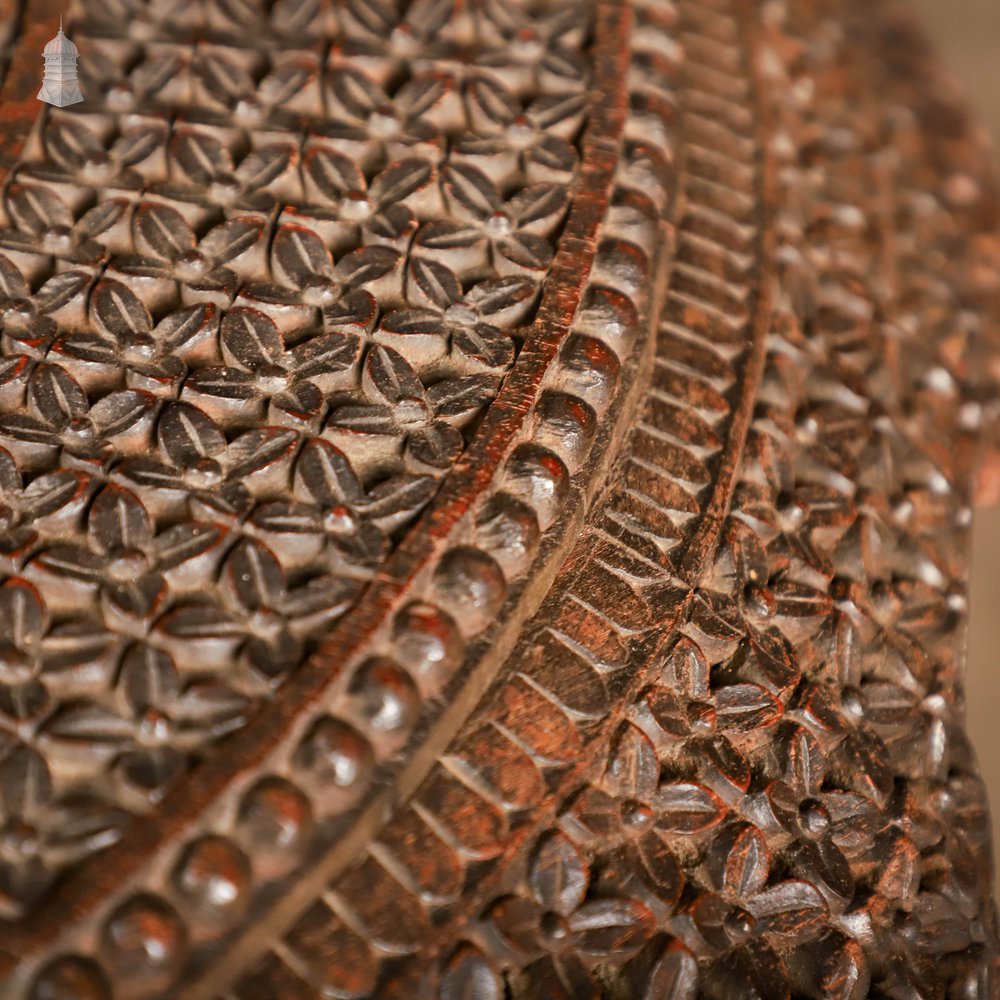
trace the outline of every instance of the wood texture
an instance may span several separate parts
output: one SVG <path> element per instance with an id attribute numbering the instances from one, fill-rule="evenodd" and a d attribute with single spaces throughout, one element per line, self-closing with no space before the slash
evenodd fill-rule
<path id="1" fill-rule="evenodd" d="M 996 423 L 1000 256 L 995 185 L 977 137 L 907 16 L 889 5 L 701 0 L 521 4 L 290 0 L 113 6 L 93 0 L 68 11 L 85 103 L 25 116 L 22 48 L 7 73 L 0 390 L 0 792 L 0 975 L 11 998 L 469 998 L 992 997 L 997 946 L 987 811 L 961 719 L 969 508 L 980 446 Z"/>

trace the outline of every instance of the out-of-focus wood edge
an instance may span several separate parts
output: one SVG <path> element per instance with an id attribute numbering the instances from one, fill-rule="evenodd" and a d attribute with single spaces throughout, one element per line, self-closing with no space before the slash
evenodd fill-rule
<path id="1" fill-rule="evenodd" d="M 909 86 L 909 101 L 929 136 L 936 140 L 940 153 L 952 153 L 952 161 L 964 164 L 963 172 L 987 196 L 978 200 L 980 217 L 976 219 L 978 254 L 994 263 L 1000 256 L 1000 171 L 995 140 L 973 109 L 975 104 L 956 62 L 950 63 L 941 58 L 940 29 L 944 22 L 942 15 L 931 17 L 935 7 L 946 7 L 947 0 L 887 0 L 884 34 L 890 85 L 894 77 Z M 985 321 L 978 335 L 982 341 L 965 361 L 981 407 L 972 474 L 972 502 L 977 509 L 1000 506 L 1000 289 L 996 285 L 993 268 L 982 268 L 982 282 L 978 271 L 970 275 L 970 287 Z M 952 44 L 951 56 L 956 56 L 957 48 Z"/>
<path id="2" fill-rule="evenodd" d="M 974 487 L 974 503 L 977 508 L 991 508 L 1000 506 L 1000 446 L 989 445 L 984 450 L 979 460 Z"/>
<path id="3" fill-rule="evenodd" d="M 19 0 L 0 0 L 0 56 L 6 57 L 9 53 L 9 49 L 16 36 L 19 26 L 19 15 L 22 4 Z"/>
<path id="4" fill-rule="evenodd" d="M 11 57 L 0 85 L 0 183 L 4 183 L 21 154 L 42 107 L 36 96 L 41 85 L 43 65 L 42 49 L 57 31 L 62 5 L 54 0 L 0 0 L 0 47 L 10 51 Z"/>
<path id="5" fill-rule="evenodd" d="M 42 107 L 36 96 L 40 88 L 43 65 L 42 49 L 57 29 L 60 6 L 53 0 L 0 0 L 0 138 L 0 190 L 6 184 L 9 174 L 22 152 Z M 6 943 L 0 940 L 0 959 L 7 955 Z"/>

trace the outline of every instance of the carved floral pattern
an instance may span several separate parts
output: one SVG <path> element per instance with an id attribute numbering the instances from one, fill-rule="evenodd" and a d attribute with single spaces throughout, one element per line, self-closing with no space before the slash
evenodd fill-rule
<path id="1" fill-rule="evenodd" d="M 0 378 L 0 481 L 4 598 L 25 622 L 4 645 L 0 720 L 38 740 L 57 786 L 67 793 L 102 782 L 109 809 L 147 811 L 211 742 L 241 726 L 355 601 L 453 468 L 519 351 L 555 251 L 577 169 L 588 71 L 578 19 L 554 12 L 553 21 L 487 4 L 452 22 L 430 4 L 407 8 L 366 0 L 332 21 L 319 6 L 227 4 L 188 10 L 79 8 L 88 114 L 44 116 L 37 146 L 15 168 L 0 245 L 4 355 Z M 304 52 L 258 50 L 245 40 L 262 31 L 315 40 Z M 120 40 L 130 24 L 144 26 L 141 53 L 124 58 Z M 86 673 L 72 640 L 88 653 L 105 641 L 110 651 Z M 215 40 L 191 46 L 176 35 L 200 23 Z M 327 64 L 315 54 L 332 44 Z"/>

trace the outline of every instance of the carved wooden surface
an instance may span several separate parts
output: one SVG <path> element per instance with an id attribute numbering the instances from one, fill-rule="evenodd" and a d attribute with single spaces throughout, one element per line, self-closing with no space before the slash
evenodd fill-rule
<path id="1" fill-rule="evenodd" d="M 961 677 L 971 494 L 980 442 L 997 417 L 1000 250 L 995 186 L 976 135 L 908 20 L 885 3 L 720 0 L 414 0 L 79 1 L 66 14 L 86 101 L 65 109 L 31 106 L 33 45 L 51 5 L 29 1 L 12 25 L 0 101 L 4 175 L 0 230 L 0 978 L 11 1000 L 398 998 L 985 998 L 994 996 L 997 941 L 985 796 L 963 730 Z"/>

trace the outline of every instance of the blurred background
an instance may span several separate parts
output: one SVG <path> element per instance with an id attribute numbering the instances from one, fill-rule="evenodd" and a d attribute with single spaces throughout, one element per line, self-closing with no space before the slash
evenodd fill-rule
<path id="1" fill-rule="evenodd" d="M 1000 646 L 1000 509 L 977 511 L 974 521 L 969 656 L 967 672 L 968 725 L 988 789 L 994 824 L 994 856 L 1000 860 L 1000 676 L 997 671 L 997 652 Z M 919 10 L 928 31 L 980 115 L 991 130 L 996 145 L 1000 146 L 1000 2 L 996 0 L 909 0 Z"/>

